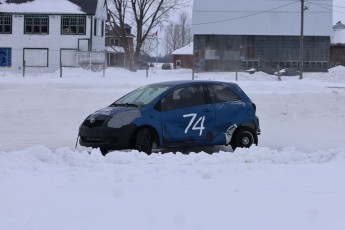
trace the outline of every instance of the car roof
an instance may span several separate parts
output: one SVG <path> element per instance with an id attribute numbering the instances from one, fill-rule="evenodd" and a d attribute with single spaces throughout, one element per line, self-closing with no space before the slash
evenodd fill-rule
<path id="1" fill-rule="evenodd" d="M 149 85 L 157 85 L 172 86 L 170 87 L 177 86 L 191 84 L 214 84 L 216 83 L 221 84 L 238 85 L 236 84 L 231 82 L 227 82 L 204 80 L 176 80 L 174 81 L 168 81 L 155 83 Z"/>

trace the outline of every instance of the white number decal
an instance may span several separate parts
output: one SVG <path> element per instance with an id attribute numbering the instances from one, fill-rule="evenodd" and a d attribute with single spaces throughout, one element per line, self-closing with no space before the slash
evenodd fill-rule
<path id="1" fill-rule="evenodd" d="M 204 126 L 205 116 L 200 117 L 195 123 L 194 122 L 196 118 L 197 116 L 197 114 L 196 113 L 192 113 L 190 114 L 186 114 L 182 116 L 185 117 L 191 117 L 191 119 L 188 125 L 185 130 L 185 132 L 186 134 L 192 125 L 193 125 L 192 130 L 199 130 L 199 136 L 201 136 L 203 131 L 205 128 Z M 194 125 L 192 124 L 194 123 Z"/>

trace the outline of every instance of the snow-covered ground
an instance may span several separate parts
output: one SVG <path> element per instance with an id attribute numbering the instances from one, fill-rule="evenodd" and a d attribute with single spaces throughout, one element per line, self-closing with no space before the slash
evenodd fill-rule
<path id="1" fill-rule="evenodd" d="M 39 75 L 28 74 L 24 77 L 0 71 L 0 229 L 9 230 L 100 230 L 184 229 L 188 230 L 217 229 L 257 229 L 274 230 L 278 229 L 345 230 L 345 67 L 335 67 L 328 73 L 305 73 L 303 81 L 293 77 L 284 77 L 279 82 L 275 77 L 260 73 L 252 75 L 240 73 L 237 82 L 256 104 L 262 132 L 259 138 L 259 145 L 248 149 L 237 149 L 234 153 L 230 147 L 166 149 L 148 155 L 134 151 L 114 151 L 103 157 L 97 148 L 89 154 L 86 148 L 75 146 L 79 125 L 86 116 L 98 109 L 105 107 L 127 92 L 145 84 L 161 81 L 193 78 L 190 70 L 167 70 L 151 69 L 147 79 L 143 70 L 134 73 L 119 69 L 107 69 L 104 78 L 101 72 L 94 73 L 76 69 L 63 69 L 64 76 L 60 78 L 59 73 Z M 235 73 L 196 73 L 194 78 L 228 81 L 235 81 Z"/>

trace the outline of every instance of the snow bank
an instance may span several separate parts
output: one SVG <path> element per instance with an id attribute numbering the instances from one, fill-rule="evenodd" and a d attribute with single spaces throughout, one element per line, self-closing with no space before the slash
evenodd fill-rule
<path id="1" fill-rule="evenodd" d="M 338 162 L 339 163 L 345 163 L 345 148 L 332 149 L 327 151 L 319 151 L 312 153 L 305 153 L 298 151 L 292 147 L 287 147 L 280 151 L 270 149 L 266 147 L 253 147 L 249 149 L 238 149 L 234 152 L 227 152 L 221 151 L 211 154 L 204 152 L 192 152 L 188 154 L 184 154 L 180 152 L 172 153 L 166 153 L 156 152 L 149 156 L 144 153 L 140 153 L 137 151 L 114 151 L 103 157 L 101 153 L 98 149 L 90 149 L 90 152 L 86 151 L 77 151 L 67 148 L 63 148 L 53 151 L 44 146 L 35 146 L 30 148 L 18 151 L 8 152 L 0 152 L 0 168 L 26 169 L 30 169 L 42 167 L 76 167 L 87 168 L 94 167 L 98 164 L 107 164 L 111 165 L 124 164 L 150 164 L 155 165 L 174 164 L 178 165 L 183 164 L 212 165 L 231 164 L 239 163 L 256 164 L 314 164 Z"/>
<path id="2" fill-rule="evenodd" d="M 238 72 L 238 82 L 235 73 L 195 73 L 195 79 L 228 81 L 238 83 L 256 104 L 262 132 L 259 138 L 259 146 L 248 149 L 237 149 L 233 153 L 230 147 L 162 149 L 150 155 L 133 151 L 114 151 L 103 157 L 98 149 L 74 148 L 79 125 L 87 115 L 109 104 L 127 92 L 140 86 L 160 81 L 192 79 L 191 70 L 175 70 L 163 71 L 157 68 L 150 68 L 148 79 L 144 71 L 133 72 L 112 68 L 107 69 L 104 78 L 100 72 L 94 73 L 72 68 L 64 68 L 62 79 L 58 72 L 50 74 L 29 74 L 25 76 L 0 71 L 0 218 L 0 229 L 13 230 L 33 229 L 37 230 L 112 229 L 130 230 L 137 229 L 163 230 L 256 229 L 274 230 L 309 229 L 317 230 L 334 229 L 345 229 L 345 184 L 344 180 L 345 170 L 345 75 L 340 66 L 327 73 L 305 73 L 303 80 L 293 77 L 282 77 L 282 81 L 277 81 L 277 77 L 261 73 L 250 74 Z"/>

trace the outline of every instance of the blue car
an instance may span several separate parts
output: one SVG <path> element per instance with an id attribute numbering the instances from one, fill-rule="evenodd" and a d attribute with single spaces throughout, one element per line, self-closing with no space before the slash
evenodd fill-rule
<path id="1" fill-rule="evenodd" d="M 256 106 L 238 85 L 233 83 L 212 81 L 172 81 L 152 84 L 141 87 L 127 94 L 107 107 L 97 111 L 90 115 L 84 120 L 79 129 L 79 142 L 81 146 L 99 148 L 104 155 L 110 150 L 123 149 L 134 149 L 150 154 L 153 148 L 162 148 L 186 146 L 201 146 L 230 145 L 234 149 L 241 147 L 247 148 L 254 144 L 258 145 L 258 137 L 260 133 L 259 120 L 256 114 Z"/>

